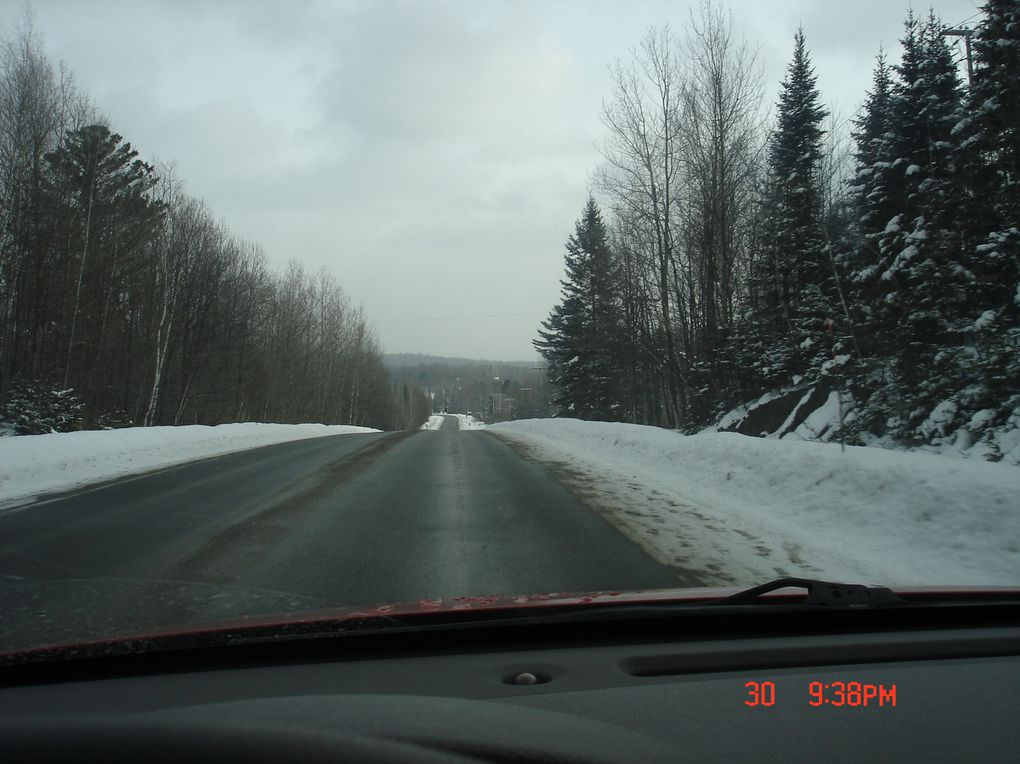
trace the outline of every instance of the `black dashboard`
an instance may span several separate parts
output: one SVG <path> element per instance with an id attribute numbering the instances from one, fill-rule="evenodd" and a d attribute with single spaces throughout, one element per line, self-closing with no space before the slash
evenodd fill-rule
<path id="1" fill-rule="evenodd" d="M 139 662 L 48 671 L 43 677 L 24 669 L 0 674 L 0 754 L 5 762 L 69 760 L 80 761 L 284 761 L 502 762 L 777 761 L 1017 761 L 1020 756 L 1020 625 L 992 621 L 962 627 L 958 620 L 943 627 L 881 629 L 873 619 L 865 629 L 822 627 L 790 632 L 761 622 L 762 635 L 676 632 L 668 636 L 635 624 L 617 623 L 608 638 L 593 626 L 553 634 L 547 629 L 487 630 L 480 634 L 416 634 L 411 642 L 375 636 L 279 645 L 261 644 L 195 660 L 167 656 L 144 670 Z"/>

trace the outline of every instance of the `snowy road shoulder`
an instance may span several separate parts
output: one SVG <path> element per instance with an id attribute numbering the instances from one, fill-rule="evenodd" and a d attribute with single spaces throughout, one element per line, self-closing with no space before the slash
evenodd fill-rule
<path id="1" fill-rule="evenodd" d="M 685 436 L 655 427 L 570 420 L 524 420 L 489 426 L 489 431 L 512 441 L 538 459 L 551 463 L 577 494 L 662 562 L 702 573 L 707 584 L 726 583 L 746 584 L 785 574 L 891 584 L 1017 584 L 1020 567 L 1020 470 L 1016 466 L 853 446 L 844 453 L 837 444 L 753 438 L 726 432 Z"/>
<path id="2" fill-rule="evenodd" d="M 473 415 L 467 414 L 456 414 L 459 424 L 459 428 L 461 431 L 486 429 L 486 424 L 475 419 Z"/>
<path id="3" fill-rule="evenodd" d="M 379 432 L 370 428 L 341 425 L 236 423 L 211 426 L 152 427 L 8 437 L 0 438 L 0 511 L 22 503 L 37 495 L 71 489 L 97 482 L 181 464 L 190 461 L 289 441 L 343 434 Z"/>
<path id="4" fill-rule="evenodd" d="M 422 430 L 438 430 L 442 429 L 445 421 L 448 416 L 456 416 L 459 430 L 463 431 L 468 430 L 478 430 L 485 429 L 485 424 L 477 420 L 472 415 L 466 414 L 458 413 L 449 415 L 443 414 L 433 414 L 429 418 L 421 427 Z"/>

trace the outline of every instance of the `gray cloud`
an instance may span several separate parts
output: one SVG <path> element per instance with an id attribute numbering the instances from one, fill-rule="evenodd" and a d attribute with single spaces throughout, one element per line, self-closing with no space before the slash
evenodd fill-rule
<path id="1" fill-rule="evenodd" d="M 260 243 L 276 265 L 296 256 L 312 269 L 327 265 L 375 320 L 387 350 L 527 359 L 537 324 L 557 299 L 564 243 L 584 201 L 603 131 L 599 118 L 600 100 L 609 93 L 608 63 L 626 57 L 646 27 L 668 22 L 681 33 L 688 17 L 688 3 L 665 0 L 467 0 L 434 2 L 246 0 L 33 0 L 38 25 L 54 58 L 64 59 L 118 130 L 146 155 L 173 159 L 191 194 L 204 198 L 236 234 Z M 837 101 L 847 116 L 860 102 L 879 43 L 895 53 L 908 0 L 859 0 L 855 2 L 746 0 L 732 3 L 738 28 L 760 47 L 768 78 L 768 102 L 774 102 L 798 23 L 803 23 L 825 97 Z M 972 0 L 939 0 L 934 7 L 949 21 L 958 22 L 977 11 Z M 520 313 L 530 315 L 468 320 L 405 320 Z M 15 8 L 0 23 L 15 23 Z"/>

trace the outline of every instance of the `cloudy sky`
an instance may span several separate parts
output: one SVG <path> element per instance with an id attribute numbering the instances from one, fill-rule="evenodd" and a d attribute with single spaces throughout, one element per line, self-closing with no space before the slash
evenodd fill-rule
<path id="1" fill-rule="evenodd" d="M 369 314 L 387 352 L 414 352 L 505 360 L 532 359 L 535 330 L 557 299 L 564 243 L 585 200 L 605 133 L 599 117 L 602 99 L 611 93 L 607 65 L 628 57 L 648 26 L 668 24 L 681 34 L 689 15 L 687 1 L 651 0 L 406 0 L 31 0 L 35 21 L 53 60 L 63 60 L 114 127 L 146 157 L 173 161 L 190 194 L 204 199 L 236 235 L 258 242 L 278 268 L 294 257 L 313 269 L 326 265 Z M 859 106 L 879 44 L 895 55 L 908 0 L 732 0 L 738 31 L 759 47 L 770 103 L 774 102 L 798 23 L 804 28 L 825 99 L 847 117 Z M 976 20 L 978 0 L 933 0 L 932 6 L 947 24 Z M 4 31 L 17 24 L 19 10 L 10 2 L 0 14 Z"/>

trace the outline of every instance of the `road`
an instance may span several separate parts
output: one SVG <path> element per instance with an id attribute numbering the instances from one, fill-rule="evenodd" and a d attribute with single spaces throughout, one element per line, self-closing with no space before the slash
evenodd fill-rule
<path id="1" fill-rule="evenodd" d="M 447 417 L 441 430 L 332 436 L 276 445 L 200 461 L 0 513 L 0 649 L 142 631 L 213 620 L 322 607 L 462 596 L 650 588 L 678 586 L 678 573 L 660 565 L 571 494 L 545 466 L 523 458 L 498 438 L 483 431 L 458 431 L 456 417 Z"/>

